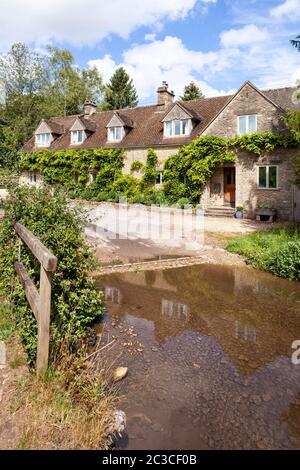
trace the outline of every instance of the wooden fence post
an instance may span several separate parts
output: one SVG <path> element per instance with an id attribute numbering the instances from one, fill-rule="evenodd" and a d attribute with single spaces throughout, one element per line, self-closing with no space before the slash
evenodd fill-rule
<path id="1" fill-rule="evenodd" d="M 51 272 L 45 270 L 41 264 L 40 275 L 40 300 L 38 328 L 38 335 L 37 358 L 37 373 L 40 375 L 46 372 L 48 367 L 49 349 L 50 327 L 51 301 Z"/>
<path id="2" fill-rule="evenodd" d="M 48 366 L 49 352 L 50 328 L 51 304 L 51 282 L 52 272 L 56 271 L 57 263 L 57 258 L 24 226 L 17 222 L 14 226 L 16 232 L 20 238 L 27 246 L 40 263 L 40 288 L 39 293 L 22 263 L 20 261 L 15 261 L 14 266 L 24 289 L 27 300 L 38 323 L 38 335 L 37 356 L 36 367 L 38 375 L 44 374 L 47 370 Z"/>

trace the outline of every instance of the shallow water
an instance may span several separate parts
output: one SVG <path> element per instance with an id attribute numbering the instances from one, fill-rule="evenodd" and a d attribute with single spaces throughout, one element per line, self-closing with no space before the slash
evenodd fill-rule
<path id="1" fill-rule="evenodd" d="M 113 334 L 119 339 L 110 353 L 114 358 L 122 350 L 122 355 L 115 364 L 129 366 L 129 376 L 120 383 L 120 392 L 123 396 L 120 406 L 128 416 L 127 434 L 118 446 L 133 449 L 277 449 L 300 448 L 300 365 L 293 365 L 291 361 L 293 340 L 300 340 L 300 283 L 293 283 L 248 268 L 232 268 L 210 265 L 203 265 L 159 271 L 137 272 L 110 275 L 98 279 L 98 287 L 104 290 L 106 299 L 105 332 L 111 340 Z M 132 325 L 131 333 L 125 330 Z"/>

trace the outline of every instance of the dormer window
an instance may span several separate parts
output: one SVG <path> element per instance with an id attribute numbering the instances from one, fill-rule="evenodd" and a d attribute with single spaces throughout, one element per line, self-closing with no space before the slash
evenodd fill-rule
<path id="1" fill-rule="evenodd" d="M 184 120 L 176 120 L 168 121 L 164 123 L 164 136 L 167 137 L 175 137 L 186 136 L 190 134 L 191 128 L 191 120 L 187 119 L 182 119 Z"/>
<path id="2" fill-rule="evenodd" d="M 85 138 L 85 134 L 84 130 L 75 130 L 71 131 L 71 144 L 75 145 L 84 143 Z"/>
<path id="3" fill-rule="evenodd" d="M 124 135 L 124 128 L 120 126 L 116 126 L 118 127 L 109 127 L 108 130 L 108 141 L 111 142 L 119 142 L 123 139 Z"/>
<path id="4" fill-rule="evenodd" d="M 47 147 L 50 145 L 52 138 L 51 133 L 41 133 L 35 135 L 35 142 L 36 146 L 41 147 Z"/>

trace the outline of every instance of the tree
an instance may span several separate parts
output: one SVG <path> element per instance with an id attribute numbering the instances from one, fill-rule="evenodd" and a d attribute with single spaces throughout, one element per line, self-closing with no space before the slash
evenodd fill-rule
<path id="1" fill-rule="evenodd" d="M 135 108 L 138 104 L 138 98 L 136 90 L 132 80 L 123 67 L 119 67 L 115 72 L 111 78 L 109 83 L 106 85 L 105 92 L 104 102 L 101 108 L 110 110 L 126 108 Z"/>
<path id="2" fill-rule="evenodd" d="M 185 86 L 183 95 L 179 98 L 183 101 L 187 101 L 195 99 L 200 99 L 205 98 L 205 97 L 199 87 L 192 81 L 191 83 Z"/>
<path id="3" fill-rule="evenodd" d="M 52 106 L 51 115 L 68 115 L 77 114 L 81 112 L 83 104 L 87 101 L 93 101 L 99 104 L 102 98 L 104 88 L 102 79 L 96 68 L 79 70 L 75 65 L 75 60 L 71 52 L 65 49 L 49 46 L 48 48 L 49 56 L 48 61 L 49 89 L 48 93 L 49 97 L 49 107 Z"/>
<path id="4" fill-rule="evenodd" d="M 290 41 L 293 46 L 300 52 L 300 35 L 299 35 L 296 37 L 297 38 Z"/>
<path id="5" fill-rule="evenodd" d="M 26 44 L 18 43 L 13 45 L 6 55 L 0 55 L 0 166 L 11 166 L 19 149 L 31 136 L 42 118 L 82 113 L 83 102 L 92 100 L 99 104 L 103 97 L 103 84 L 101 76 L 96 68 L 90 69 L 80 69 L 76 67 L 73 55 L 67 50 L 54 47 L 48 47 L 48 54 L 40 54 L 32 50 Z"/>

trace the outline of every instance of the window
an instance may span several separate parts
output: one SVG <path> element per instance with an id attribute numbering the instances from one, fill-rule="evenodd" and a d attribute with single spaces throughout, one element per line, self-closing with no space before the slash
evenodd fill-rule
<path id="1" fill-rule="evenodd" d="M 243 116 L 238 116 L 238 134 L 240 135 L 244 135 L 245 133 L 249 133 L 257 131 L 257 115 L 245 115 Z"/>
<path id="2" fill-rule="evenodd" d="M 71 131 L 71 144 L 82 144 L 85 139 L 85 132 L 82 130 L 74 130 L 76 131 Z"/>
<path id="3" fill-rule="evenodd" d="M 163 183 L 163 171 L 158 171 L 158 174 L 156 179 L 155 184 L 160 185 L 164 184 Z"/>
<path id="4" fill-rule="evenodd" d="M 108 128 L 108 141 L 111 142 L 118 142 L 122 140 L 124 134 L 124 130 L 123 127 L 119 126 L 117 127 L 112 127 Z"/>
<path id="5" fill-rule="evenodd" d="M 51 133 L 44 133 L 40 134 L 36 134 L 35 138 L 35 142 L 37 146 L 42 147 L 46 147 L 50 145 L 51 141 Z"/>
<path id="6" fill-rule="evenodd" d="M 35 172 L 29 172 L 29 179 L 30 183 L 34 183 L 33 184 L 37 182 L 37 176 Z"/>
<path id="7" fill-rule="evenodd" d="M 190 120 L 186 119 L 184 120 L 176 120 L 165 122 L 164 129 L 164 136 L 167 137 L 182 136 L 191 134 L 190 133 Z"/>
<path id="8" fill-rule="evenodd" d="M 278 167 L 276 166 L 259 166 L 258 169 L 258 188 L 263 189 L 277 189 L 278 187 Z"/>

